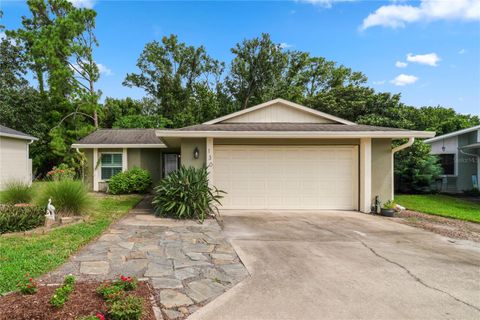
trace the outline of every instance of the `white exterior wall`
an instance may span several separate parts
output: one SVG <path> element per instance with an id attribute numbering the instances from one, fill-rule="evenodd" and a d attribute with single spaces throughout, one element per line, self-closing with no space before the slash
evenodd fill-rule
<path id="1" fill-rule="evenodd" d="M 32 166 L 31 161 L 29 158 L 29 140 L 18 139 L 6 137 L 0 137 L 0 190 L 3 190 L 8 182 L 13 181 L 19 181 L 27 183 L 31 183 L 32 179 Z"/>

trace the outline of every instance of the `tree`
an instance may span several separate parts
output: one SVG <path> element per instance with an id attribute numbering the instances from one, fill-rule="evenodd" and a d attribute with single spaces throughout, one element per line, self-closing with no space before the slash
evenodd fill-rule
<path id="1" fill-rule="evenodd" d="M 275 44 L 271 39 L 269 35 L 264 33 L 260 37 L 238 43 L 231 51 L 235 56 L 231 63 L 230 72 L 226 79 L 226 86 L 241 110 L 250 106 L 258 104 L 271 99 L 278 93 L 275 89 L 276 83 L 281 80 L 283 72 L 287 65 L 288 57 L 280 44 Z"/>
<path id="2" fill-rule="evenodd" d="M 59 159 L 66 159 L 76 155 L 69 152 L 71 143 L 88 133 L 98 124 L 98 102 L 99 92 L 95 90 L 94 84 L 98 79 L 98 68 L 93 59 L 93 49 L 97 44 L 93 32 L 96 14 L 94 10 L 74 7 L 68 0 L 27 0 L 31 16 L 22 18 L 22 28 L 14 31 L 7 31 L 7 34 L 23 45 L 23 54 L 28 62 L 29 67 L 33 72 L 38 82 L 39 91 L 48 106 L 45 117 L 48 126 L 52 128 L 49 133 L 51 152 Z"/>
<path id="3" fill-rule="evenodd" d="M 168 119 L 167 119 L 160 115 L 126 115 L 128 116 L 123 116 L 117 119 L 114 123 L 112 127 L 115 128 L 165 128 L 171 126 L 172 122 Z"/>
<path id="4" fill-rule="evenodd" d="M 137 62 L 140 73 L 128 73 L 123 84 L 129 87 L 138 87 L 144 89 L 150 98 L 154 99 L 158 107 L 158 111 L 165 117 L 173 120 L 175 126 L 188 125 L 202 120 L 203 114 L 195 110 L 198 105 L 196 100 L 203 95 L 198 93 L 203 90 L 215 90 L 223 69 L 223 64 L 209 56 L 203 46 L 198 47 L 188 46 L 184 43 L 179 42 L 177 36 L 173 35 L 169 37 L 163 37 L 162 42 L 154 41 L 147 44 Z"/>

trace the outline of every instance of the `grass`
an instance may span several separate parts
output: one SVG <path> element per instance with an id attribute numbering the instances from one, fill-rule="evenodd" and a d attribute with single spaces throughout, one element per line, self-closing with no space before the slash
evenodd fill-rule
<path id="1" fill-rule="evenodd" d="M 45 235 L 23 236 L 0 237 L 0 293 L 5 293 L 16 289 L 16 285 L 26 272 L 33 277 L 37 277 L 61 265 L 74 253 L 81 247 L 100 235 L 111 223 L 124 215 L 136 204 L 140 201 L 141 195 L 129 195 L 127 196 L 106 196 L 97 200 L 91 212 L 87 221 L 77 224 L 54 230 Z"/>
<path id="2" fill-rule="evenodd" d="M 452 218 L 474 222 L 480 223 L 480 204 L 446 195 L 398 195 L 394 198 L 396 202 L 410 210 L 430 214 Z"/>

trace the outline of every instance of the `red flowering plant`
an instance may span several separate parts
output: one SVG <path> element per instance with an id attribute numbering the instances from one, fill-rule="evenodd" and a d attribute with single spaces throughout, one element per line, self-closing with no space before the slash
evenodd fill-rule
<path id="1" fill-rule="evenodd" d="M 37 287 L 37 283 L 30 277 L 28 273 L 26 273 L 23 279 L 17 285 L 17 286 L 22 294 L 26 295 L 27 294 L 34 294 L 36 293 L 38 289 Z"/>
<path id="2" fill-rule="evenodd" d="M 60 164 L 60 165 L 56 167 L 54 166 L 51 171 L 47 172 L 47 178 L 48 178 L 54 181 L 67 180 L 73 180 L 75 177 L 75 169 L 70 167 L 66 164 Z"/>
<path id="3" fill-rule="evenodd" d="M 92 316 L 87 316 L 79 318 L 76 319 L 80 320 L 104 320 L 106 319 L 104 315 L 103 314 L 98 312 L 95 316 L 91 315 Z"/>
<path id="4" fill-rule="evenodd" d="M 115 283 L 115 285 L 117 285 L 123 288 L 125 291 L 129 291 L 134 290 L 137 286 L 137 279 L 133 277 L 126 277 L 122 275 L 121 275 L 119 279 Z"/>

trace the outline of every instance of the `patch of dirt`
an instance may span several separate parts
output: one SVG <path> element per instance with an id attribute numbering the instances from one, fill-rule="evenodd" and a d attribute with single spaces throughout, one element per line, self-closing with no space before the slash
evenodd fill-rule
<path id="1" fill-rule="evenodd" d="M 421 228 L 450 238 L 474 241 L 476 242 L 480 242 L 480 224 L 466 221 L 449 218 L 426 214 L 408 210 L 396 213 L 395 216 L 401 218 L 399 222 L 412 226 Z"/>
<path id="2" fill-rule="evenodd" d="M 62 308 L 56 308 L 51 306 L 49 302 L 55 290 L 59 286 L 39 286 L 37 294 L 31 295 L 22 295 L 17 292 L 9 294 L 0 298 L 1 311 L 0 314 L 0 320 L 50 320 L 54 319 L 69 320 L 74 320 L 84 316 L 93 315 L 99 312 L 105 315 L 107 310 L 107 306 L 104 300 L 100 296 L 96 294 L 96 289 L 102 282 L 85 282 L 75 284 L 75 289 L 70 295 L 69 299 Z M 144 299 L 144 304 L 142 320 L 155 320 L 155 317 L 150 300 L 153 292 L 147 282 L 139 282 L 137 289 L 128 292 Z"/>

